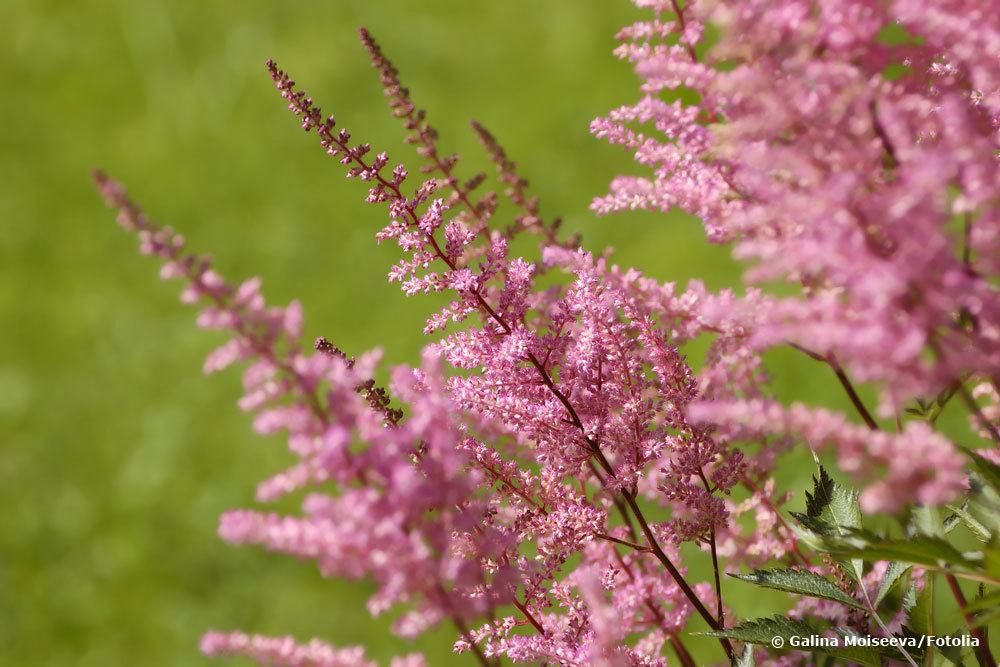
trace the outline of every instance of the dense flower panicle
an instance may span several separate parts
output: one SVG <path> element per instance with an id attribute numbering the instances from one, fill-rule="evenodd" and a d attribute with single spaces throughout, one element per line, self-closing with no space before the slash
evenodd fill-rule
<path id="1" fill-rule="evenodd" d="M 229 286 L 202 261 L 184 254 L 182 239 L 151 224 L 117 184 L 99 174 L 95 176 L 109 204 L 119 209 L 122 226 L 139 233 L 143 251 L 160 256 L 166 263 L 168 277 L 186 277 L 188 300 L 200 297 L 213 305 L 198 320 L 234 334 L 225 354 L 213 353 L 205 370 L 211 371 L 240 359 L 252 362 L 244 376 L 246 393 L 240 406 L 257 413 L 253 425 L 260 434 L 287 431 L 290 449 L 301 459 L 293 468 L 261 484 L 257 495 L 265 502 L 299 489 L 335 483 L 340 493 L 316 492 L 305 497 L 301 518 L 239 509 L 222 516 L 219 533 L 228 541 L 253 544 L 316 561 L 325 575 L 372 578 L 381 584 L 368 606 L 376 614 L 398 603 L 411 604 L 411 612 L 397 629 L 404 634 L 421 631 L 443 619 L 475 618 L 508 599 L 513 567 L 503 559 L 510 530 L 489 520 L 485 504 L 473 498 L 481 482 L 478 471 L 467 475 L 467 456 L 458 444 L 462 437 L 431 353 L 423 370 L 397 369 L 392 384 L 393 395 L 412 409 L 414 417 L 401 423 L 399 410 L 387 407 L 385 394 L 370 381 L 380 355 L 371 352 L 355 360 L 336 354 L 324 340 L 316 353 L 305 355 L 298 346 L 303 327 L 299 308 L 275 309 L 266 308 L 256 280 L 237 288 Z M 359 441 L 369 446 L 361 450 L 351 444 Z"/>
<path id="2" fill-rule="evenodd" d="M 514 465 L 502 465 L 497 459 L 501 450 L 476 451 L 476 461 L 487 470 L 486 479 L 504 488 L 511 505 L 496 508 L 497 516 L 536 542 L 542 561 L 533 565 L 538 572 L 523 575 L 526 595 L 522 610 L 529 622 L 535 599 L 555 585 L 554 574 L 595 534 L 602 535 L 608 499 L 618 494 L 633 496 L 645 468 L 660 465 L 672 489 L 659 500 L 683 509 L 685 517 L 647 527 L 647 539 L 677 541 L 705 538 L 726 520 L 725 505 L 712 493 L 727 492 L 739 478 L 739 460 L 707 435 L 688 426 L 682 409 L 697 393 L 694 377 L 654 318 L 625 290 L 606 287 L 593 259 L 558 242 L 547 246 L 569 254 L 561 267 L 575 279 L 567 287 L 535 294 L 532 285 L 537 265 L 507 255 L 507 236 L 493 232 L 476 268 L 464 263 L 469 256 L 456 239 L 472 242 L 474 234 L 461 232 L 462 215 L 477 215 L 477 205 L 456 195 L 448 202 L 428 196 L 433 187 L 423 183 L 412 198 L 403 193 L 405 172 L 389 181 L 379 171 L 388 161 L 371 162 L 334 135 L 308 97 L 295 89 L 286 74 L 269 63 L 273 79 L 295 113 L 307 119 L 305 130 L 317 129 L 327 151 L 332 141 L 350 176 L 362 173 L 378 183 L 371 203 L 385 203 L 392 219 L 378 239 L 394 238 L 410 258 L 397 265 L 389 279 L 402 281 L 407 292 L 452 290 L 458 300 L 428 323 L 428 333 L 441 328 L 447 316 L 458 321 L 476 313 L 479 324 L 454 332 L 431 346 L 457 369 L 476 369 L 478 373 L 449 377 L 447 393 L 477 425 L 487 425 L 512 441 L 501 447 Z M 564 485 L 582 475 L 598 488 L 600 506 L 589 510 L 591 502 L 568 492 Z M 398 96 L 398 83 L 377 52 L 375 59 L 391 97 Z M 521 182 L 510 183 L 514 198 L 531 214 L 536 205 L 524 199 Z M 526 471 L 534 461 L 543 466 L 537 489 L 540 499 L 531 498 L 536 483 Z M 680 575 L 671 563 L 666 573 L 651 567 L 646 576 L 669 579 Z M 512 180 L 512 165 L 494 148 L 502 176 Z M 509 554 L 526 574 L 532 569 L 521 554 Z M 667 446 L 680 452 L 673 461 L 662 459 Z M 432 271 L 436 262 L 444 272 L 417 276 L 416 270 Z M 687 442 L 697 442 L 696 455 L 683 452 Z M 700 600 L 693 600 L 701 613 L 714 623 Z M 446 240 L 443 250 L 436 235 L 444 227 Z M 660 560 L 669 560 L 659 543 L 655 545 Z M 715 481 L 715 487 L 703 487 L 698 477 Z M 543 242 L 554 238 L 554 231 L 543 235 Z M 479 132 L 490 149 L 492 139 Z M 498 649 L 486 644 L 486 655 Z"/>
<path id="3" fill-rule="evenodd" d="M 392 368 L 387 386 L 377 386 L 378 350 L 353 358 L 322 337 L 306 351 L 302 306 L 268 307 L 257 278 L 231 286 L 171 230 L 153 225 L 113 180 L 94 175 L 123 227 L 139 236 L 141 250 L 164 261 L 162 277 L 184 279 L 183 301 L 204 304 L 197 324 L 231 336 L 204 364 L 207 373 L 245 362 L 241 406 L 261 435 L 284 433 L 295 462 L 256 489 L 261 503 L 300 493 L 298 515 L 239 508 L 222 515 L 221 538 L 315 561 L 323 575 L 374 581 L 368 612 L 400 611 L 392 631 L 410 639 L 445 621 L 456 627 L 455 652 L 471 652 L 484 666 L 507 660 L 562 665 L 665 665 L 668 650 L 684 666 L 696 664 L 680 636 L 694 616 L 716 631 L 735 622 L 722 600 L 725 569 L 773 562 L 833 574 L 804 555 L 782 512 L 788 498 L 771 477 L 781 455 L 795 445 L 832 450 L 840 468 L 867 485 L 860 500 L 867 511 L 897 512 L 910 503 L 943 504 L 965 488 L 963 461 L 953 443 L 933 429 L 935 418 L 954 395 L 967 404 L 975 431 L 1000 445 L 1000 293 L 1000 166 L 1000 59 L 1000 28 L 970 0 L 874 3 L 859 0 L 814 7 L 800 2 L 634 0 L 654 16 L 622 29 L 617 52 L 642 78 L 639 100 L 591 123 L 594 135 L 626 148 L 650 175 L 617 177 L 591 208 L 600 213 L 640 208 L 664 212 L 679 208 L 701 217 L 711 241 L 733 244 L 735 255 L 752 263 L 743 293 L 664 283 L 582 248 L 579 237 L 562 239 L 559 219 L 546 221 L 515 164 L 489 130 L 472 123 L 516 212 L 505 224 L 484 173 L 465 178 L 377 42 L 364 28 L 359 32 L 389 102 L 421 160 L 420 179 L 335 123 L 271 60 L 267 64 L 273 82 L 304 130 L 317 134 L 321 148 L 368 188 L 366 200 L 387 215 L 374 240 L 396 242 L 403 256 L 387 273 L 406 295 L 442 293 L 450 303 L 427 318 L 421 366 Z M 848 394 L 865 426 L 835 411 L 776 402 L 764 361 L 766 351 L 784 344 L 823 364 Z M 240 655 L 275 665 L 371 665 L 361 650 L 215 631 L 201 641 L 208 656 Z M 680 552 L 685 542 L 696 545 L 712 563 L 714 581 L 691 582 Z M 798 617 L 855 622 L 840 602 L 797 607 Z M 881 409 L 869 413 L 851 378 L 881 389 Z M 537 235 L 538 254 L 516 257 L 522 232 Z M 781 280 L 795 285 L 794 296 L 776 296 L 767 288 Z M 695 373 L 684 354 L 700 345 L 706 351 Z M 392 667 L 423 667 L 422 656 L 393 659 Z M 881 430 L 878 418 L 894 417 L 897 431 Z M 719 640 L 729 659 L 735 655 L 731 641 Z"/>
<path id="4" fill-rule="evenodd" d="M 814 12 L 798 2 L 755 3 L 735 2 L 652 4 L 655 17 L 622 30 L 618 56 L 632 63 L 642 82 L 642 99 L 593 122 L 592 133 L 627 149 L 652 177 L 617 177 L 609 195 L 593 203 L 602 214 L 623 208 L 682 209 L 701 217 L 711 240 L 733 244 L 736 257 L 753 262 L 747 280 L 763 283 L 785 280 L 800 288 L 799 296 L 782 298 L 754 293 L 727 303 L 721 312 L 741 320 L 739 340 L 717 341 L 702 379 L 706 398 L 723 399 L 737 377 L 720 362 L 729 358 L 755 389 L 737 400 L 763 400 L 756 377 L 761 352 L 788 343 L 832 368 L 845 383 L 849 375 L 882 388 L 879 416 L 897 416 L 911 401 L 952 395 L 970 372 L 998 382 L 1000 293 L 997 289 L 1000 175 L 997 105 L 1000 94 L 1000 33 L 996 17 L 977 2 L 831 3 Z M 841 461 L 856 470 L 874 460 L 890 466 L 890 475 L 865 494 L 870 506 L 890 510 L 913 498 L 941 501 L 960 488 L 960 458 L 948 440 L 910 427 L 898 438 L 855 431 L 826 441 L 842 450 Z M 787 420 L 773 414 L 775 420 L 738 433 L 787 437 Z M 718 407 L 712 413 L 726 436 L 726 421 L 751 415 Z M 894 455 L 918 444 L 929 458 L 893 462 Z M 717 28 L 718 38 L 710 47 L 701 42 L 699 26 L 708 22 Z M 700 303 L 694 319 L 706 322 L 715 310 L 712 297 Z M 988 417 L 978 416 L 977 428 L 998 440 Z"/>
<path id="5" fill-rule="evenodd" d="M 934 395 L 945 384 L 973 370 L 997 378 L 1000 341 L 994 327 L 1000 301 L 992 276 L 996 276 L 997 201 L 1000 196 L 997 107 L 1000 96 L 1000 34 L 996 17 L 977 2 L 899 2 L 889 3 L 833 3 L 814 13 L 801 3 L 689 2 L 671 25 L 660 16 L 623 31 L 619 55 L 633 63 L 647 93 L 639 102 L 593 122 L 594 134 L 626 146 L 655 176 L 619 178 L 608 197 L 593 204 L 602 213 L 629 206 L 665 210 L 678 207 L 703 217 L 710 239 L 735 243 L 736 256 L 756 262 L 748 277 L 760 281 L 787 280 L 802 287 L 802 297 L 767 300 L 752 307 L 760 312 L 751 345 L 760 349 L 791 342 L 838 361 L 862 380 L 883 383 L 883 409 L 890 413 L 915 397 Z M 707 22 L 717 26 L 720 36 L 702 58 L 689 49 L 691 26 Z M 667 103 L 651 94 L 666 90 L 682 98 Z M 905 38 L 882 38 L 886 31 L 902 28 Z M 698 104 L 682 103 L 691 89 L 698 94 Z M 891 65 L 904 70 L 899 77 L 885 75 Z M 929 362 L 926 350 L 941 351 Z M 652 128 L 646 135 L 634 125 Z"/>

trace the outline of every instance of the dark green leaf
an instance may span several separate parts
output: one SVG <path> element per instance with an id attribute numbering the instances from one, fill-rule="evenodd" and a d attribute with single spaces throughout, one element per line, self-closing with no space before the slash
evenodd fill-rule
<path id="1" fill-rule="evenodd" d="M 844 558 L 866 558 L 870 560 L 893 560 L 939 568 L 944 564 L 958 567 L 967 571 L 980 569 L 982 565 L 982 555 L 977 553 L 963 554 L 941 538 L 926 536 L 919 536 L 906 540 L 894 540 L 872 539 L 868 537 L 856 536 L 841 540 L 827 540 L 828 550 L 831 555 Z"/>
<path id="2" fill-rule="evenodd" d="M 774 616 L 746 621 L 736 626 L 719 631 L 704 633 L 709 636 L 729 638 L 733 640 L 772 647 L 772 640 L 776 637 L 782 637 L 786 648 L 791 646 L 791 638 L 810 637 L 819 633 L 815 629 L 806 623 L 783 616 Z"/>
<path id="3" fill-rule="evenodd" d="M 721 631 L 705 633 L 710 636 L 727 638 L 738 641 L 774 648 L 799 650 L 832 655 L 846 662 L 856 663 L 868 667 L 880 667 L 883 656 L 895 658 L 898 654 L 893 651 L 882 653 L 874 648 L 860 647 L 843 647 L 843 637 L 849 631 L 837 630 L 842 636 L 837 638 L 838 646 L 810 646 L 802 645 L 803 640 L 823 638 L 823 634 L 806 623 L 782 616 L 755 619 Z M 775 646 L 775 638 L 780 638 L 781 646 Z"/>
<path id="4" fill-rule="evenodd" d="M 774 570 L 756 570 L 747 574 L 732 574 L 732 577 L 764 587 L 838 602 L 859 609 L 864 609 L 864 606 L 833 583 L 819 575 L 807 570 L 783 569 Z"/>
<path id="5" fill-rule="evenodd" d="M 845 537 L 850 531 L 862 528 L 862 519 L 858 492 L 838 484 L 832 479 L 814 455 L 818 471 L 817 475 L 813 477 L 814 487 L 812 493 L 806 492 L 806 515 L 792 514 L 808 529 L 824 537 Z M 847 574 L 859 582 L 863 574 L 863 560 L 858 558 L 839 563 Z"/>
<path id="6" fill-rule="evenodd" d="M 819 465 L 817 460 L 818 470 L 818 476 L 814 476 L 814 488 L 812 493 L 806 493 L 806 515 L 812 519 L 817 519 L 834 528 L 860 528 L 862 518 L 858 500 L 859 496 L 858 492 L 838 484 L 830 477 L 823 466 Z"/>

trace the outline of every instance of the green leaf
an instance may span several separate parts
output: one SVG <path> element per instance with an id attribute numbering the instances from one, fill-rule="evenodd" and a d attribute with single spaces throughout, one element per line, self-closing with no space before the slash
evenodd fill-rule
<path id="1" fill-rule="evenodd" d="M 888 596 L 900 579 L 912 566 L 910 564 L 891 561 L 883 577 L 878 591 L 873 603 L 876 610 L 882 602 Z"/>
<path id="2" fill-rule="evenodd" d="M 727 638 L 752 644 L 774 647 L 773 641 L 777 636 L 784 640 L 784 647 L 791 647 L 791 638 L 808 637 L 818 634 L 816 630 L 806 623 L 783 616 L 774 616 L 745 621 L 736 626 L 713 632 L 701 633 L 710 636 Z"/>
<path id="3" fill-rule="evenodd" d="M 806 493 L 806 515 L 812 519 L 817 519 L 835 529 L 846 528 L 860 528 L 862 517 L 858 500 L 859 493 L 836 483 L 817 460 L 818 476 L 813 476 L 814 488 L 812 493 Z M 834 531 L 839 534 L 839 529 Z"/>
<path id="4" fill-rule="evenodd" d="M 811 571 L 791 569 L 759 570 L 746 574 L 730 574 L 735 578 L 764 587 L 837 602 L 859 609 L 866 609 L 863 605 L 838 587 L 834 583 Z"/>
<path id="5" fill-rule="evenodd" d="M 858 492 L 836 483 L 829 475 L 814 454 L 818 474 L 813 477 L 814 487 L 812 493 L 806 492 L 806 515 L 792 514 L 806 527 L 824 537 L 845 537 L 850 531 L 862 528 L 862 518 Z M 839 564 L 847 574 L 859 582 L 863 574 L 863 559 L 856 558 Z"/>
<path id="6" fill-rule="evenodd" d="M 984 556 L 978 552 L 962 553 L 941 538 L 926 536 L 917 536 L 907 540 L 889 540 L 860 534 L 841 540 L 827 540 L 828 550 L 831 555 L 844 558 L 864 557 L 870 560 L 893 560 L 939 568 L 944 564 L 955 566 L 967 571 L 980 571 Z"/>
<path id="7" fill-rule="evenodd" d="M 992 536 L 991 531 L 968 512 L 968 503 L 964 503 L 961 508 L 949 505 L 947 506 L 953 513 L 980 542 L 988 542 Z"/>
<path id="8" fill-rule="evenodd" d="M 972 653 L 974 649 L 968 647 L 942 645 L 935 646 L 934 650 L 938 651 L 944 659 L 942 662 L 957 667 L 963 667 L 967 664 L 964 658 Z M 967 632 L 963 630 L 949 635 L 949 636 L 960 640 L 960 637 Z"/>
<path id="9" fill-rule="evenodd" d="M 923 505 L 918 505 L 911 510 L 910 515 L 910 522 L 907 528 L 907 535 L 930 535 L 934 537 L 943 537 L 941 521 L 938 517 L 938 513 L 936 508 Z"/>
<path id="10" fill-rule="evenodd" d="M 898 654 L 893 651 L 883 653 L 873 648 L 863 647 L 843 647 L 843 637 L 850 632 L 843 629 L 835 629 L 842 636 L 837 639 L 838 646 L 815 646 L 803 645 L 803 640 L 818 639 L 825 639 L 821 633 L 806 623 L 782 616 L 773 617 L 755 619 L 721 631 L 702 633 L 709 636 L 728 638 L 734 640 L 783 650 L 788 649 L 821 653 L 834 656 L 846 662 L 855 663 L 869 667 L 881 667 L 883 656 L 896 658 Z"/>
<path id="11" fill-rule="evenodd" d="M 735 657 L 733 663 L 733 667 L 756 667 L 755 653 L 753 644 L 747 643 L 745 646 L 742 654 Z"/>

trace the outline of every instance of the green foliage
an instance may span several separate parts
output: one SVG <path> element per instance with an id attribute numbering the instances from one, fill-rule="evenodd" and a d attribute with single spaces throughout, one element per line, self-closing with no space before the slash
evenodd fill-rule
<path id="1" fill-rule="evenodd" d="M 812 490 L 806 493 L 806 512 L 792 514 L 799 524 L 794 528 L 801 541 L 817 553 L 835 560 L 839 570 L 850 577 L 850 587 L 807 570 L 760 570 L 733 576 L 759 586 L 834 601 L 865 614 L 872 629 L 886 628 L 883 620 L 905 613 L 906 622 L 900 638 L 942 634 L 936 606 L 936 574 L 979 582 L 976 598 L 954 613 L 971 616 L 972 624 L 960 626 L 951 636 L 959 638 L 1000 619 L 1000 591 L 986 589 L 1000 584 L 1000 551 L 997 540 L 1000 506 L 998 488 L 1000 468 L 975 453 L 969 452 L 975 469 L 969 495 L 960 505 L 948 505 L 949 513 L 943 518 L 935 508 L 913 507 L 902 536 L 895 537 L 887 529 L 865 529 L 857 492 L 836 482 L 818 462 Z M 906 648 L 894 656 L 867 649 L 851 654 L 820 646 L 802 648 L 835 660 L 880 666 L 884 657 L 930 665 L 963 665 L 970 656 L 984 660 L 972 647 L 947 646 L 922 649 Z M 782 616 L 752 620 L 726 630 L 723 636 L 753 644 L 772 646 L 771 637 L 781 636 L 789 646 L 792 638 L 819 635 L 831 631 L 844 636 L 854 629 L 815 626 Z M 889 561 L 873 598 L 861 584 L 877 561 Z M 965 550 L 956 539 L 959 525 L 981 544 L 979 549 Z M 950 588 L 959 584 L 949 579 Z M 917 567 L 924 573 L 914 576 Z"/>
<path id="2" fill-rule="evenodd" d="M 336 0 L 309 4 L 221 1 L 210 3 L 110 0 L 6 0 L 0 4 L 0 79 L 12 100 L 0 112 L 0 319 L 0 422 L 5 438 L 0 464 L 0 664 L 60 667 L 198 665 L 197 638 L 208 627 L 324 637 L 337 644 L 366 643 L 374 658 L 423 649 L 433 665 L 469 664 L 450 654 L 448 629 L 410 644 L 388 634 L 389 618 L 371 619 L 363 607 L 367 586 L 321 579 L 314 568 L 251 549 L 233 550 L 214 535 L 218 513 L 252 503 L 255 483 L 289 463 L 281 441 L 259 442 L 234 406 L 238 377 L 200 378 L 201 359 L 220 339 L 193 328 L 193 311 L 176 303 L 176 286 L 158 284 L 153 263 L 137 256 L 93 191 L 87 173 L 99 165 L 125 182 L 154 218 L 183 230 L 194 249 L 211 252 L 234 281 L 258 273 L 275 303 L 302 298 L 312 335 L 328 335 L 352 353 L 382 344 L 389 363 L 415 362 L 425 339 L 418 333 L 433 302 L 402 297 L 384 278 L 396 250 L 374 247 L 373 233 L 382 223 L 363 202 L 363 192 L 297 131 L 262 69 L 266 57 L 279 57 L 326 107 L 357 133 L 415 167 L 353 32 L 367 23 L 397 63 L 449 150 L 461 151 L 466 176 L 487 166 L 466 122 L 476 116 L 497 133 L 540 197 L 544 214 L 564 215 L 567 233 L 581 232 L 589 248 L 616 247 L 616 260 L 662 280 L 704 279 L 710 288 L 738 285 L 740 270 L 725 247 L 711 246 L 695 220 L 640 214 L 597 220 L 586 207 L 613 175 L 635 169 L 628 158 L 586 135 L 588 120 L 637 94 L 628 67 L 611 57 L 615 32 L 638 15 L 626 2 L 579 0 L 568 13 L 562 0 L 479 3 Z M 767 355 L 779 398 L 849 408 L 838 390 L 797 352 L 777 349 Z M 984 462 L 968 510 L 995 535 L 1000 531 L 982 513 L 996 504 L 996 467 Z M 737 609 L 752 608 L 761 596 L 734 591 L 726 600 Z M 785 465 L 781 485 L 808 478 L 808 466 Z"/>
<path id="3" fill-rule="evenodd" d="M 793 649 L 793 643 L 805 638 L 814 638 L 822 635 L 819 629 L 809 624 L 783 616 L 774 616 L 745 622 L 723 631 L 708 633 L 712 636 L 725 638 L 750 644 L 774 648 L 778 640 L 783 647 Z M 884 657 L 896 657 L 895 652 L 872 648 L 841 645 L 837 646 L 820 646 L 805 648 L 798 648 L 794 650 L 807 650 L 832 656 L 839 660 L 871 667 L 880 667 Z M 841 639 L 851 632 L 845 629 L 835 629 Z"/>
<path id="4" fill-rule="evenodd" d="M 808 570 L 779 569 L 775 570 L 756 570 L 748 574 L 732 574 L 732 577 L 764 587 L 822 599 L 830 600 L 859 609 L 864 609 L 863 605 L 846 593 L 834 583 Z"/>
<path id="5" fill-rule="evenodd" d="M 962 552 L 943 538 L 926 535 L 896 539 L 879 537 L 876 533 L 860 532 L 845 538 L 832 538 L 825 541 L 825 552 L 839 558 L 850 558 L 858 560 L 894 560 L 940 570 L 951 569 L 963 574 L 980 572 L 983 561 L 983 554 L 979 552 Z"/>
<path id="6" fill-rule="evenodd" d="M 774 637 L 781 637 L 787 645 L 793 637 L 808 637 L 816 634 L 816 629 L 806 623 L 783 616 L 774 616 L 744 622 L 722 631 L 707 633 L 712 636 L 729 638 L 729 639 L 753 644 L 771 646 Z"/>
<path id="7" fill-rule="evenodd" d="M 859 492 L 836 483 L 813 455 L 817 466 L 817 474 L 813 478 L 813 492 L 806 492 L 806 514 L 792 513 L 804 530 L 800 530 L 799 534 L 807 544 L 815 548 L 821 547 L 825 539 L 843 538 L 860 529 L 862 525 L 862 516 L 859 500 Z M 863 565 L 861 559 L 849 559 L 838 562 L 842 570 L 856 581 L 860 581 L 863 571 Z"/>
<path id="8" fill-rule="evenodd" d="M 935 635 L 936 627 L 934 621 L 935 577 L 928 577 L 924 586 L 916 595 L 915 602 L 909 610 L 907 620 L 909 629 L 916 635 Z"/>
<path id="9" fill-rule="evenodd" d="M 893 592 L 904 579 L 904 577 L 913 567 L 909 564 L 892 561 L 889 565 L 880 583 L 879 589 L 872 604 L 877 608 Z"/>

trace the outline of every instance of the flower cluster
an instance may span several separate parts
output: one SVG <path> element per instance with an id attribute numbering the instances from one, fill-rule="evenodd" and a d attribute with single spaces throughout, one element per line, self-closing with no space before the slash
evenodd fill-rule
<path id="1" fill-rule="evenodd" d="M 685 210 L 703 219 L 710 241 L 733 244 L 737 256 L 753 263 L 743 293 L 661 283 L 582 248 L 579 238 L 562 238 L 559 219 L 549 221 L 497 139 L 477 122 L 472 125 L 494 166 L 503 192 L 487 191 L 484 173 L 460 178 L 458 157 L 441 151 L 437 134 L 370 33 L 359 33 L 390 103 L 421 160 L 419 179 L 340 127 L 273 60 L 266 63 L 274 84 L 303 129 L 354 178 L 367 182 L 367 200 L 385 215 L 377 242 L 395 241 L 404 255 L 387 273 L 406 295 L 444 293 L 451 303 L 427 318 L 421 366 L 392 368 L 387 388 L 375 385 L 378 350 L 352 358 L 324 338 L 305 350 L 301 307 L 268 307 L 256 279 L 231 286 L 170 229 L 154 226 L 115 182 L 97 173 L 98 188 L 125 228 L 138 234 L 142 251 L 163 260 L 162 276 L 184 280 L 183 301 L 204 304 L 197 324 L 231 334 L 205 364 L 208 373 L 245 361 L 243 408 L 260 434 L 285 432 L 296 463 L 257 488 L 262 504 L 293 494 L 303 496 L 300 515 L 237 509 L 221 517 L 222 538 L 315 561 L 324 576 L 372 579 L 378 588 L 367 604 L 372 614 L 401 609 L 393 631 L 411 638 L 442 622 L 455 625 L 456 648 L 491 666 L 501 659 L 559 665 L 665 665 L 668 650 L 685 666 L 696 664 L 681 635 L 691 618 L 721 632 L 734 621 L 723 600 L 723 570 L 775 561 L 821 573 L 830 565 L 811 561 L 781 511 L 788 498 L 771 476 L 782 454 L 797 445 L 832 450 L 841 469 L 868 485 L 861 498 L 866 511 L 900 512 L 905 506 L 949 503 L 965 486 L 964 459 L 934 421 L 953 396 L 965 402 L 978 434 L 998 440 L 1000 196 L 1000 31 L 996 18 L 963 1 L 877 3 L 855 0 L 814 8 L 805 2 L 635 0 L 654 15 L 623 30 L 618 52 L 642 78 L 641 99 L 592 122 L 592 133 L 627 148 L 651 176 L 619 176 L 592 208 L 602 214 L 624 209 Z M 769 388 L 764 353 L 788 345 L 829 368 L 856 408 L 860 420 L 826 409 L 778 403 Z M 245 655 L 267 665 L 371 665 L 360 649 L 212 632 L 201 643 L 208 655 Z M 680 553 L 685 542 L 695 545 L 712 564 L 712 579 L 693 583 Z M 513 257 L 512 240 L 524 231 L 537 236 L 537 254 Z M 853 385 L 860 380 L 880 389 L 880 406 L 870 412 Z M 695 370 L 687 363 L 685 345 L 704 339 L 708 352 Z M 836 599 L 797 614 L 842 618 Z M 512 222 L 496 221 L 501 195 L 517 209 Z M 422 665 L 419 655 L 393 660 L 396 667 Z M 720 636 L 720 651 L 734 658 L 731 640 Z"/>
<path id="2" fill-rule="evenodd" d="M 795 287 L 791 297 L 749 293 L 724 305 L 727 316 L 744 320 L 743 359 L 754 364 L 760 352 L 787 345 L 832 368 L 873 432 L 880 428 L 879 418 L 898 420 L 914 402 L 939 403 L 955 394 L 979 412 L 965 385 L 972 373 L 995 385 L 1000 377 L 1000 292 L 996 289 L 1000 188 L 1000 115 L 998 23 L 976 2 L 825 3 L 814 12 L 806 2 L 733 2 L 649 3 L 657 17 L 622 30 L 618 55 L 632 63 L 643 81 L 641 100 L 593 122 L 593 134 L 626 147 L 652 175 L 616 178 L 608 195 L 593 202 L 600 213 L 626 208 L 683 209 L 702 218 L 711 241 L 732 243 L 736 256 L 751 263 L 746 280 L 763 285 L 784 281 Z M 830 438 L 850 470 L 860 471 L 877 462 L 890 468 L 888 487 L 868 494 L 871 507 L 891 511 L 908 499 L 939 503 L 957 488 L 962 461 L 948 441 L 926 429 L 907 428 L 903 438 L 923 456 L 899 457 L 886 436 L 853 432 Z M 874 415 L 860 403 L 850 380 L 877 384 L 882 399 Z M 714 405 L 702 412 L 724 426 L 758 408 Z M 792 420 L 754 415 L 770 434 L 795 433 Z M 706 49 L 704 25 L 717 29 L 719 41 Z M 930 488 L 905 483 L 915 475 L 933 477 Z M 997 441 L 997 428 L 980 415 L 981 429 Z"/>

